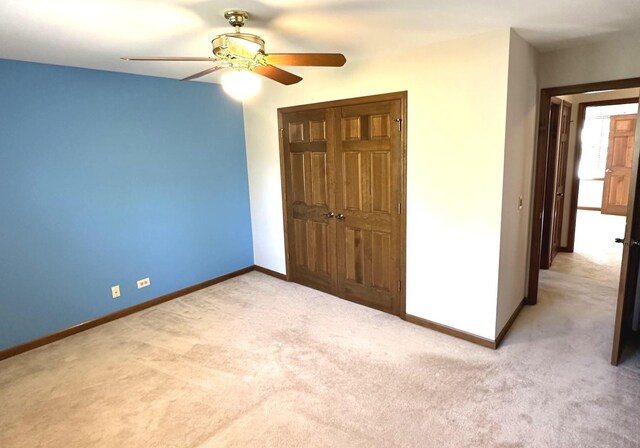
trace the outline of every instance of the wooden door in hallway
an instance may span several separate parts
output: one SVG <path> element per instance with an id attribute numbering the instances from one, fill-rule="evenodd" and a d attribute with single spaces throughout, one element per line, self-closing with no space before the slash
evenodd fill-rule
<path id="1" fill-rule="evenodd" d="M 564 204 L 564 197 L 566 181 L 566 170 L 568 155 L 568 145 L 571 120 L 570 121 L 572 104 L 558 98 L 552 98 L 550 104 L 548 133 L 546 137 L 546 143 L 548 154 L 546 172 L 546 182 L 544 196 L 544 208 L 542 226 L 542 234 L 540 267 L 545 270 L 550 267 L 558 251 L 561 244 L 562 221 Z"/>
<path id="2" fill-rule="evenodd" d="M 638 289 L 640 285 L 640 234 L 640 184 L 638 174 L 640 162 L 640 131 L 636 125 L 640 112 L 636 116 L 627 116 L 627 118 L 635 118 L 632 125 L 630 121 L 625 127 L 634 126 L 634 132 L 630 151 L 622 151 L 627 155 L 631 151 L 631 159 L 629 163 L 628 184 L 628 194 L 626 202 L 626 225 L 624 238 L 615 240 L 624 244 L 623 248 L 615 323 L 611 361 L 615 366 L 619 363 L 622 352 L 632 335 L 635 308 L 640 307 L 640 296 Z M 625 142 L 625 148 L 629 143 Z"/>
<path id="3" fill-rule="evenodd" d="M 288 279 L 338 296 L 351 301 L 398 315 L 404 316 L 404 302 L 405 216 L 405 137 L 406 93 L 392 94 L 280 109 L 281 154 Z"/>
<path id="4" fill-rule="evenodd" d="M 571 123 L 571 118 L 572 104 L 563 100 L 560 116 L 560 126 L 556 170 L 555 191 L 553 213 L 551 256 L 550 265 L 560 249 L 564 210 L 567 172 L 567 164 L 569 149 L 569 138 Z"/>
<path id="5" fill-rule="evenodd" d="M 627 215 L 627 210 L 634 145 L 637 119 L 636 115 L 619 115 L 611 116 L 606 168 L 602 204 L 602 214 Z"/>

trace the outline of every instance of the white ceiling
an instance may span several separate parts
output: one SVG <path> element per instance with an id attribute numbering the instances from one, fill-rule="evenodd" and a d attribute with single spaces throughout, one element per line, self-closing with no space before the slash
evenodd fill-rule
<path id="1" fill-rule="evenodd" d="M 13 59 L 176 78 L 182 78 L 207 67 L 206 63 L 125 62 L 119 59 L 123 55 L 152 56 L 210 56 L 210 41 L 215 35 L 232 30 L 222 15 L 224 10 L 232 8 L 247 9 L 252 15 L 244 31 L 262 36 L 266 41 L 266 52 L 343 52 L 348 60 L 378 56 L 393 59 L 393 50 L 399 47 L 406 49 L 501 28 L 512 27 L 542 52 L 608 38 L 615 34 L 639 29 L 640 23 L 640 0 L 406 0 L 401 3 L 389 0 L 126 0 L 0 0 L 0 58 Z M 218 82 L 219 74 L 206 76 L 203 81 Z"/>

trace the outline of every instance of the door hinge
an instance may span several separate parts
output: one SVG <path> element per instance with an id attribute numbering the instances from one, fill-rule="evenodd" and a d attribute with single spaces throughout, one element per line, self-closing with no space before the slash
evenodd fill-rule
<path id="1" fill-rule="evenodd" d="M 398 214 L 402 214 L 402 203 L 398 203 Z"/>
<path id="2" fill-rule="evenodd" d="M 397 285 L 398 291 L 399 292 L 403 291 L 402 290 L 402 284 L 401 280 L 399 280 Z"/>
<path id="3" fill-rule="evenodd" d="M 280 128 L 279 131 L 281 139 L 284 140 L 284 129 L 282 128 Z"/>
<path id="4" fill-rule="evenodd" d="M 398 131 L 402 131 L 402 118 L 397 118 L 393 120 L 398 124 Z"/>

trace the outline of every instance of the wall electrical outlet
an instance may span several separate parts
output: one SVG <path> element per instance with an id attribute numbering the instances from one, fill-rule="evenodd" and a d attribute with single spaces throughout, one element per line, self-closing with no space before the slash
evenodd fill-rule
<path id="1" fill-rule="evenodd" d="M 137 281 L 137 285 L 138 289 L 139 289 L 150 286 L 150 278 L 147 277 L 147 278 L 142 279 Z"/>
<path id="2" fill-rule="evenodd" d="M 120 297 L 121 294 L 119 285 L 114 285 L 116 286 L 112 286 L 111 290 L 112 294 L 112 298 L 116 299 L 116 298 Z"/>

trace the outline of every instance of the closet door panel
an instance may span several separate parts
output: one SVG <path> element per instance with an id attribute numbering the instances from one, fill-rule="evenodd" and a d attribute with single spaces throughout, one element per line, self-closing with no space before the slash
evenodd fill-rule
<path id="1" fill-rule="evenodd" d="M 395 314 L 400 313 L 400 286 L 401 222 L 402 142 L 400 125 L 401 121 L 401 103 L 397 100 L 343 107 L 337 112 L 335 123 L 340 138 L 336 145 L 336 206 L 340 215 L 337 221 L 336 235 L 337 243 L 338 295 L 352 301 Z"/>
<path id="2" fill-rule="evenodd" d="M 284 113 L 281 134 L 283 148 L 285 185 L 286 190 L 289 263 L 290 276 L 293 281 L 334 294 L 336 294 L 337 272 L 335 256 L 335 222 L 330 213 L 334 208 L 335 199 L 333 167 L 333 149 L 331 129 L 332 120 L 327 119 L 333 114 L 327 109 Z"/>

